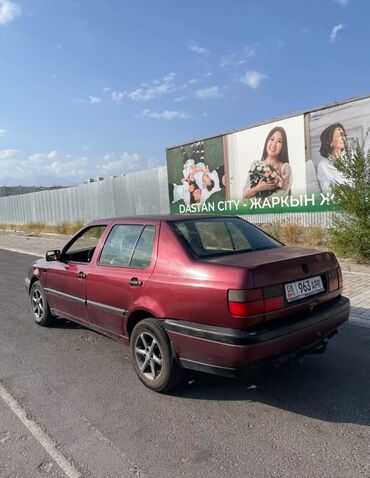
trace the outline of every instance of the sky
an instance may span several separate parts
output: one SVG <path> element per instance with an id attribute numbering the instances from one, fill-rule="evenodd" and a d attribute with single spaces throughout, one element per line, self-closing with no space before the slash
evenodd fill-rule
<path id="1" fill-rule="evenodd" d="M 73 185 L 83 183 L 90 177 L 119 175 L 165 165 L 166 148 L 220 134 L 288 114 L 296 113 L 370 92 L 370 63 L 368 59 L 370 3 L 366 0 L 190 0 L 184 2 L 173 0 L 0 0 L 0 185 Z"/>

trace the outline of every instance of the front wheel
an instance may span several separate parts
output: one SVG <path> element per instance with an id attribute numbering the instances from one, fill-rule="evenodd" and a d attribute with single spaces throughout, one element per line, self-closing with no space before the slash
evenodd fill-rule
<path id="1" fill-rule="evenodd" d="M 154 319 L 145 319 L 137 324 L 132 333 L 130 341 L 130 351 L 136 373 L 143 384 L 154 391 L 161 392 L 165 392 L 176 386 L 179 382 L 182 375 L 182 371 L 173 356 L 168 336 L 161 325 Z"/>
<path id="2" fill-rule="evenodd" d="M 44 290 L 38 280 L 32 284 L 30 292 L 31 306 L 33 317 L 36 323 L 41 326 L 50 326 L 54 322 L 55 318 L 51 313 L 46 297 Z"/>

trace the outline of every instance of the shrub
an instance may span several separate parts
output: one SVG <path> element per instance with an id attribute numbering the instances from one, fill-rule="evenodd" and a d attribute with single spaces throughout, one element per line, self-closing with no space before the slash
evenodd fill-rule
<path id="1" fill-rule="evenodd" d="M 261 225 L 261 227 L 265 232 L 273 237 L 278 240 L 282 241 L 282 237 L 281 239 L 283 226 L 280 222 L 273 222 L 275 223 Z"/>
<path id="2" fill-rule="evenodd" d="M 328 230 L 325 228 L 317 226 L 313 226 L 306 228 L 305 235 L 305 241 L 307 245 L 311 247 L 318 248 L 327 247 L 328 243 Z"/>
<path id="3" fill-rule="evenodd" d="M 35 233 L 40 233 L 45 232 L 46 226 L 46 224 L 45 223 L 37 222 L 31 222 L 26 224 L 22 227 L 22 228 L 24 232 Z"/>
<path id="4" fill-rule="evenodd" d="M 84 224 L 81 220 L 77 220 L 71 223 L 67 222 L 64 222 L 57 224 L 56 228 L 56 232 L 59 234 L 67 235 L 71 235 L 75 233 L 84 226 Z"/>
<path id="5" fill-rule="evenodd" d="M 292 222 L 287 224 L 282 228 L 281 235 L 281 240 L 288 245 L 293 246 L 302 245 L 302 241 L 304 234 L 304 227 L 296 223 Z"/>
<path id="6" fill-rule="evenodd" d="M 336 184 L 332 187 L 336 203 L 340 212 L 335 214 L 332 228 L 330 230 L 330 245 L 338 254 L 344 257 L 351 257 L 357 261 L 362 262 L 370 262 L 370 149 L 366 151 L 365 142 L 361 143 L 357 140 L 353 141 L 346 141 L 344 152 L 340 158 L 336 159 L 335 164 L 336 168 L 340 171 L 345 179 L 345 184 Z"/>

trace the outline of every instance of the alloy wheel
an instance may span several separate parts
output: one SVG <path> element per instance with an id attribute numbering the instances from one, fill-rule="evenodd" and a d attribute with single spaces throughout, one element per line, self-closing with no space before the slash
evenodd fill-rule
<path id="1" fill-rule="evenodd" d="M 44 303 L 42 295 L 39 290 L 35 288 L 32 293 L 32 309 L 35 316 L 36 320 L 40 320 L 42 318 L 44 311 Z"/>
<path id="2" fill-rule="evenodd" d="M 135 358 L 140 372 L 148 379 L 153 381 L 159 378 L 162 368 L 162 355 L 160 347 L 155 337 L 147 331 L 143 332 L 137 337 L 135 345 Z"/>

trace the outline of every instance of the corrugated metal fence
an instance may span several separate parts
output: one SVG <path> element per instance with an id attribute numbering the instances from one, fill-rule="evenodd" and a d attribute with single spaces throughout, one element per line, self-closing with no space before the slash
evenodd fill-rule
<path id="1" fill-rule="evenodd" d="M 168 214 L 170 210 L 169 206 L 168 191 L 167 168 L 164 166 L 159 168 L 133 173 L 122 177 L 107 179 L 97 182 L 85 184 L 74 187 L 0 198 L 0 224 L 25 224 L 33 222 L 38 222 L 53 225 L 64 222 L 71 222 L 80 220 L 86 223 L 92 220 L 105 217 L 164 214 Z M 312 225 L 330 226 L 331 220 L 331 213 L 293 213 L 291 214 L 264 214 L 243 216 L 254 223 L 290 222 L 294 221 L 305 226 Z"/>

